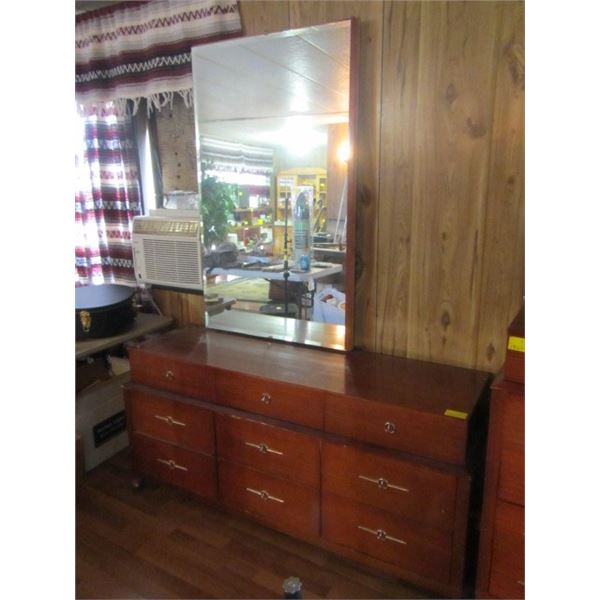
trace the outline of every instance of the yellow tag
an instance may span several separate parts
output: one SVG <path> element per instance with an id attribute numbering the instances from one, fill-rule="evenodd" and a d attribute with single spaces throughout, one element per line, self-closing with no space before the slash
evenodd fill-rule
<path id="1" fill-rule="evenodd" d="M 508 343 L 508 349 L 510 350 L 525 353 L 525 338 L 512 336 L 509 336 Z"/>
<path id="2" fill-rule="evenodd" d="M 451 417 L 465 420 L 468 416 L 468 413 L 463 412 L 449 409 L 447 409 L 444 413 L 445 416 L 447 416 Z"/>

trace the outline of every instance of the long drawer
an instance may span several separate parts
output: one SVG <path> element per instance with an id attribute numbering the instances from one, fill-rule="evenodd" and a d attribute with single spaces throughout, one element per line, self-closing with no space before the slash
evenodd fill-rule
<path id="1" fill-rule="evenodd" d="M 251 515 L 281 531 L 316 536 L 319 532 L 319 491 L 315 490 L 219 459 L 218 464 L 220 493 L 223 504 L 231 509 Z"/>
<path id="2" fill-rule="evenodd" d="M 524 440 L 525 432 L 525 414 L 523 396 L 515 393 L 503 392 L 501 396 L 502 402 L 502 416 L 498 496 L 507 501 L 523 505 L 525 500 L 525 444 Z"/>
<path id="3" fill-rule="evenodd" d="M 442 528 L 449 531 L 453 526 L 457 483 L 455 476 L 376 452 L 368 451 L 348 445 L 324 442 L 322 446 L 322 458 L 323 490 L 430 525 Z"/>
<path id="4" fill-rule="evenodd" d="M 496 505 L 492 551 L 492 556 L 489 585 L 489 590 L 492 595 L 501 598 L 524 598 L 525 590 L 525 571 L 524 554 L 525 550 L 524 533 L 525 524 L 524 519 L 524 508 L 507 502 L 498 501 Z"/>
<path id="5" fill-rule="evenodd" d="M 137 472 L 185 489 L 204 498 L 215 501 L 217 497 L 216 458 L 194 452 L 138 434 L 133 434 L 131 442 L 134 467 Z"/>
<path id="6" fill-rule="evenodd" d="M 216 419 L 218 456 L 245 465 L 272 475 L 312 487 L 318 487 L 320 479 L 319 460 L 319 439 L 308 435 L 236 416 L 217 414 Z"/>
<path id="7" fill-rule="evenodd" d="M 443 583 L 448 583 L 450 574 L 451 535 L 434 528 L 425 527 L 403 519 L 397 515 L 376 509 L 364 504 L 348 500 L 325 492 L 322 497 L 322 534 L 325 539 L 423 576 L 432 578 Z"/>
<path id="8" fill-rule="evenodd" d="M 325 402 L 324 427 L 326 431 L 370 443 L 462 466 L 465 462 L 468 427 L 467 420 L 444 415 L 411 410 L 392 404 L 374 401 L 370 402 L 341 395 L 327 394 Z"/>
<path id="9" fill-rule="evenodd" d="M 314 428 L 319 430 L 323 423 L 323 412 L 322 393 L 317 390 L 247 375 L 239 372 L 228 372 L 216 370 L 215 374 L 216 386 L 216 399 L 220 404 Z"/>
<path id="10" fill-rule="evenodd" d="M 131 369 L 131 379 L 134 383 L 138 383 L 152 387 L 177 393 L 208 401 L 214 401 L 215 392 L 214 385 L 214 376 L 212 371 L 209 367 L 197 363 L 187 362 L 176 356 L 165 356 L 148 352 L 132 347 L 129 351 L 129 357 Z"/>
<path id="11" fill-rule="evenodd" d="M 182 402 L 173 401 L 158 394 L 129 389 L 127 392 L 129 400 L 129 415 L 131 430 L 195 451 L 213 455 L 215 452 L 213 412 Z"/>

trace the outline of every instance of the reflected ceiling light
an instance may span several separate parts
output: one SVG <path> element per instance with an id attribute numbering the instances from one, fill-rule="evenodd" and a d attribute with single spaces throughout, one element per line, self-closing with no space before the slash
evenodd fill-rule
<path id="1" fill-rule="evenodd" d="M 258 137 L 261 141 L 281 146 L 289 153 L 296 156 L 304 155 L 313 149 L 327 144 L 327 133 L 313 128 L 313 125 L 310 119 L 288 119 L 282 129 L 261 133 Z"/>
<path id="2" fill-rule="evenodd" d="M 340 162 L 347 163 L 350 157 L 350 149 L 349 140 L 347 139 L 342 141 L 338 147 L 337 152 L 337 157 Z"/>

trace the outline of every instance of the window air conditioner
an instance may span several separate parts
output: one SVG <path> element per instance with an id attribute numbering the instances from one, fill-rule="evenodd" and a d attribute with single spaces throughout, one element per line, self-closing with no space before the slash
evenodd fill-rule
<path id="1" fill-rule="evenodd" d="M 180 216 L 187 211 L 164 210 L 151 211 L 151 216 L 142 216 L 134 217 L 133 224 L 132 244 L 135 275 L 138 282 L 162 286 L 195 290 L 203 290 L 202 267 L 202 248 L 200 238 L 200 222 L 198 217 Z"/>

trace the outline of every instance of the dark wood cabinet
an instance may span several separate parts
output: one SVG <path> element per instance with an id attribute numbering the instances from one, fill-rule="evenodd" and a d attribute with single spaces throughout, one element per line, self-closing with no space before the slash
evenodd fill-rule
<path id="1" fill-rule="evenodd" d="M 477 598 L 524 598 L 525 594 L 525 429 L 524 344 L 524 311 L 520 312 L 509 328 L 507 343 L 517 349 L 512 351 L 509 368 L 497 377 L 491 387 L 492 391 L 490 404 L 489 431 L 486 464 L 484 496 L 477 573 L 476 592 Z"/>
<path id="2" fill-rule="evenodd" d="M 179 486 L 212 503 L 328 549 L 373 568 L 394 575 L 445 596 L 464 597 L 471 485 L 474 473 L 473 452 L 485 430 L 487 373 L 356 351 L 342 354 L 192 328 L 173 332 L 131 348 L 132 380 L 126 391 L 134 473 Z"/>

